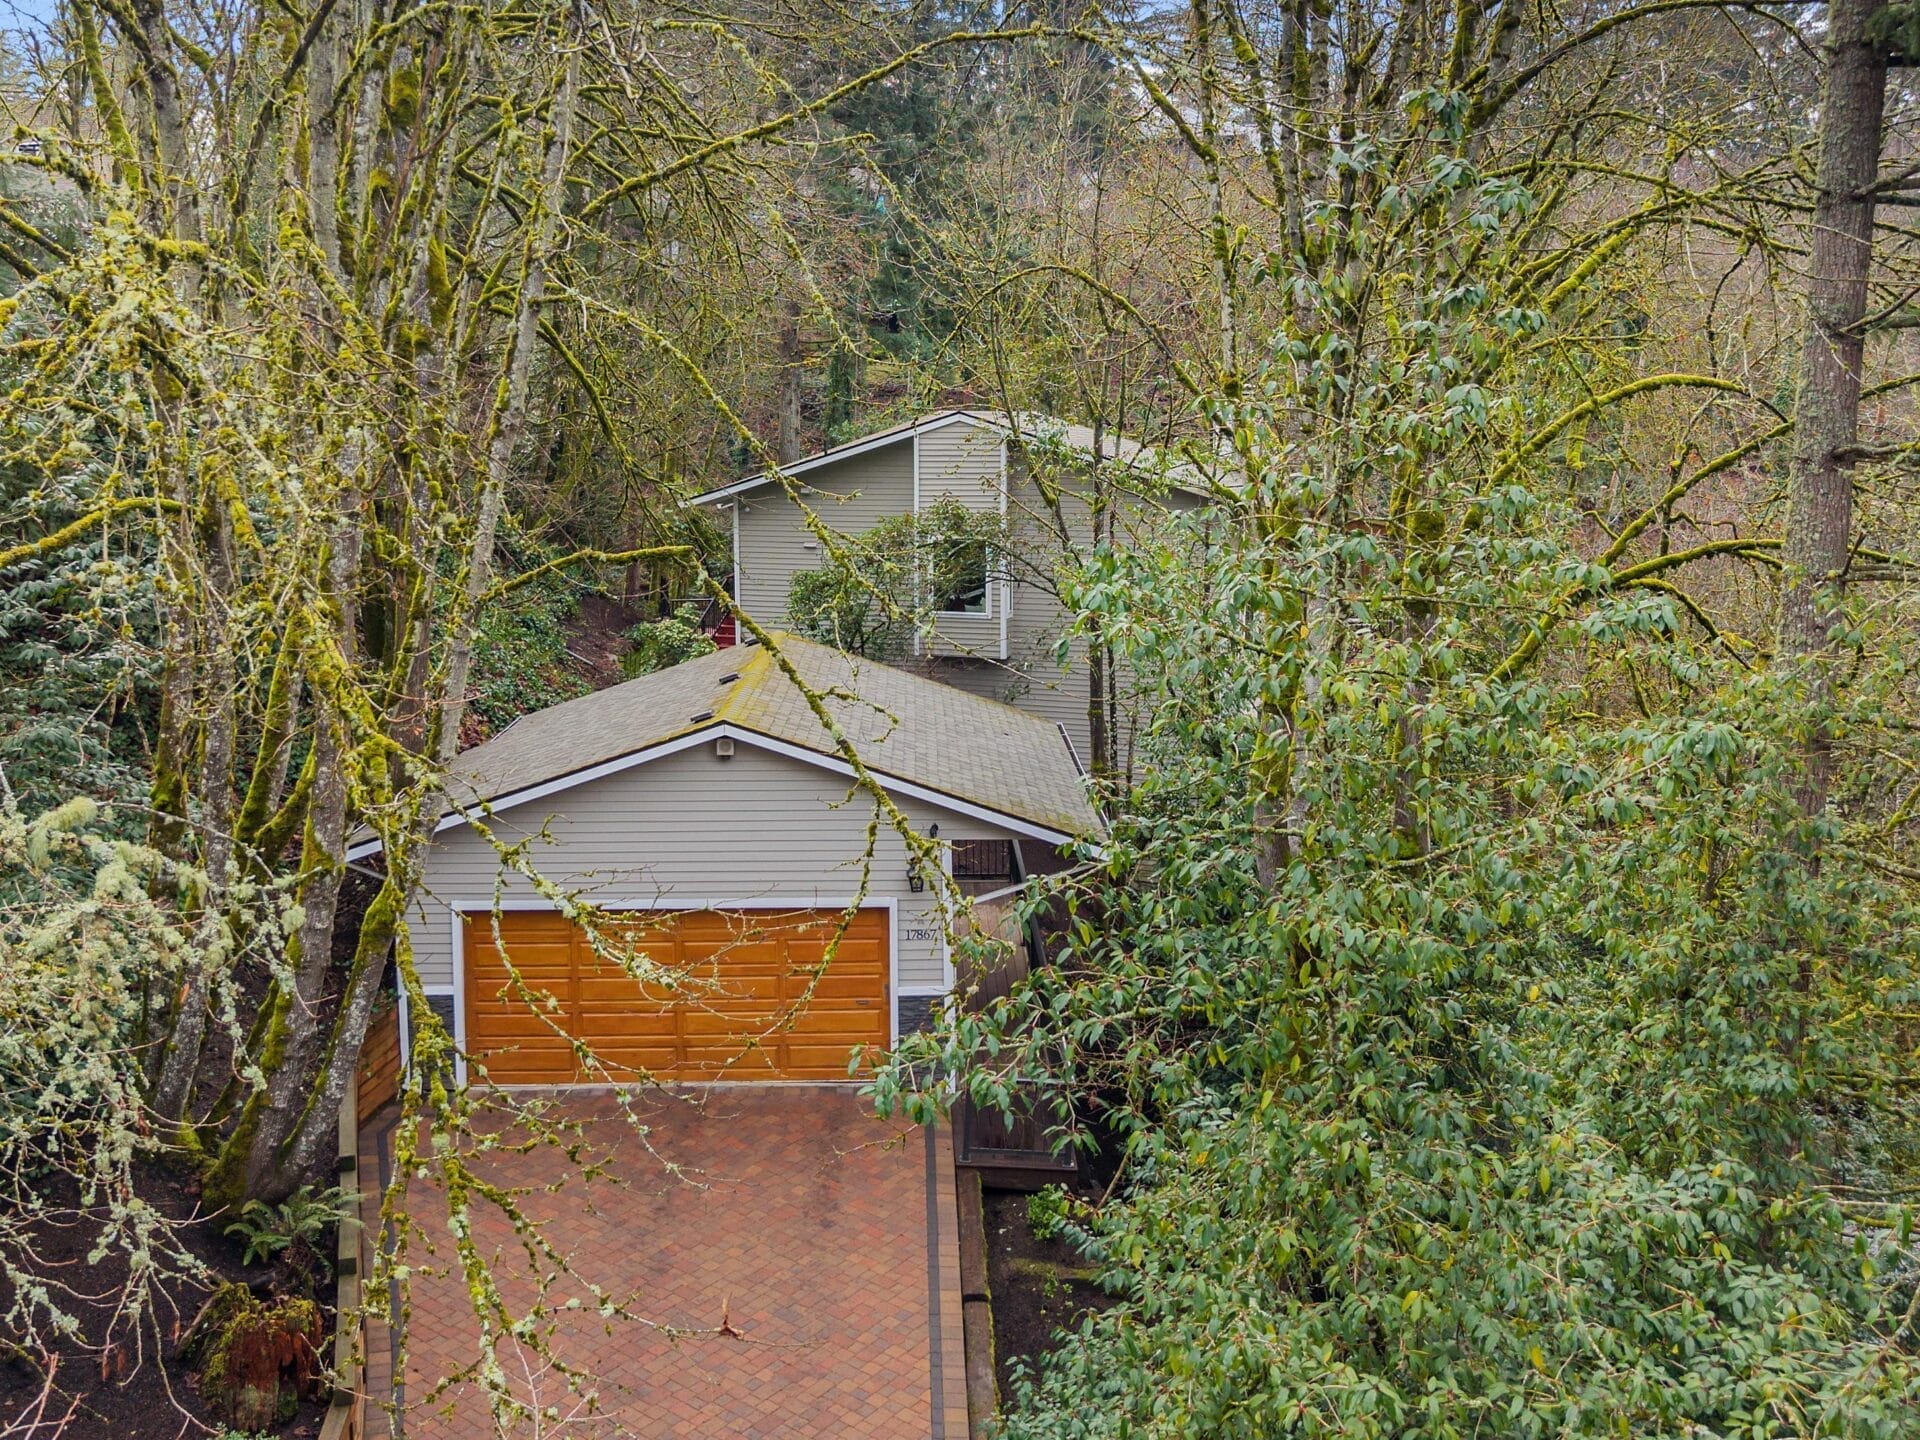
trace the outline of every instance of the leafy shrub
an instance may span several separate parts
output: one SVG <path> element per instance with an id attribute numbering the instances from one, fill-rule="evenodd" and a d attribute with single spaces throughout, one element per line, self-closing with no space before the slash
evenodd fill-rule
<path id="1" fill-rule="evenodd" d="M 1060 1235 L 1071 1213 L 1071 1202 L 1063 1187 L 1055 1185 L 1046 1187 L 1028 1197 L 1026 1212 L 1029 1228 L 1036 1239 L 1044 1241 L 1055 1239 Z"/>
<path id="2" fill-rule="evenodd" d="M 908 654 L 914 637 L 933 628 L 936 615 L 946 607 L 963 608 L 968 597 L 977 597 L 983 577 L 991 580 L 993 557 L 1005 549 L 1004 522 L 998 514 L 973 512 L 949 499 L 932 504 L 918 514 L 892 516 L 859 535 L 842 538 L 821 568 L 794 574 L 788 593 L 788 624 L 807 637 L 868 658 L 894 662 Z"/>
<path id="3" fill-rule="evenodd" d="M 714 640 L 699 629 L 700 612 L 697 606 L 683 605 L 672 615 L 655 622 L 636 625 L 626 633 L 632 649 L 621 658 L 622 674 L 629 679 L 652 673 L 713 652 L 716 647 Z"/>
<path id="4" fill-rule="evenodd" d="M 567 649 L 567 623 L 578 612 L 577 594 L 561 580 L 545 579 L 520 588 L 507 601 L 486 611 L 476 634 L 471 709 L 485 727 L 480 735 L 462 735 L 468 743 L 503 728 L 524 713 L 588 693 L 593 687 Z"/>
<path id="5" fill-rule="evenodd" d="M 1754 665 L 1667 596 L 1598 578 L 1562 648 L 1527 670 L 1552 610 L 1594 571 L 1567 542 L 1582 523 L 1563 476 L 1509 445 L 1504 417 L 1559 413 L 1590 377 L 1501 361 L 1514 315 L 1448 253 L 1408 253 L 1390 309 L 1421 315 L 1364 358 L 1352 345 L 1277 346 L 1273 393 L 1223 408 L 1249 427 L 1256 523 L 1100 552 L 1063 595 L 1150 697 L 1141 783 L 1117 805 L 1099 870 L 1054 881 L 1067 916 L 1053 958 L 992 1008 L 946 1012 L 939 1032 L 907 1039 L 875 1086 L 883 1102 L 943 1062 L 979 1104 L 1007 1074 L 1050 1078 L 1098 1100 L 1104 1124 L 1125 1137 L 1126 1186 L 1069 1229 L 1118 1302 L 1067 1335 L 1006 1409 L 1007 1439 L 1459 1440 L 1463 1436 L 1915 1436 L 1920 1403 L 1910 1251 L 1913 1048 L 1920 961 L 1909 867 L 1874 853 L 1912 807 L 1861 798 L 1911 773 L 1911 623 L 1904 613 L 1885 653 L 1862 605 L 1844 693 Z M 1856 758 L 1847 801 L 1809 818 L 1807 738 L 1827 725 Z M 1503 181 L 1460 180 L 1491 228 L 1524 203 Z M 1334 394 L 1353 397 L 1336 424 L 1294 420 Z M 1887 1137 L 1849 1144 L 1841 1118 Z M 1359 518 L 1394 511 L 1401 535 Z"/>

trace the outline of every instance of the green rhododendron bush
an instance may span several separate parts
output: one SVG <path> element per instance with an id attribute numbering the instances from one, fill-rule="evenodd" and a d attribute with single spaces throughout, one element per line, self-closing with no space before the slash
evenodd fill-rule
<path id="1" fill-rule="evenodd" d="M 1886 1194 L 1910 1159 L 1914 917 L 1903 897 L 1832 828 L 1805 822 L 1794 797 L 1801 705 L 1772 680 L 1673 645 L 1668 607 L 1628 602 L 1598 611 L 1586 629 L 1622 665 L 1632 656 L 1696 698 L 1686 714 L 1609 723 L 1539 676 L 1490 682 L 1482 611 L 1466 605 L 1417 643 L 1353 626 L 1342 670 L 1316 704 L 1307 819 L 1275 884 L 1257 880 L 1246 777 L 1265 658 L 1239 640 L 1268 554 L 1247 554 L 1209 577 L 1210 601 L 1179 571 L 1110 574 L 1094 593 L 1131 634 L 1133 661 L 1167 685 L 1150 775 L 1096 871 L 1064 889 L 1075 917 L 1063 953 L 1005 1005 L 952 1026 L 945 1058 L 999 1052 L 973 1089 L 992 1105 L 1007 1074 L 1064 1077 L 1126 1137 L 1117 1199 L 1079 1213 L 1068 1229 L 1122 1298 L 1045 1366 L 1007 1430 L 1016 1436 L 1911 1434 L 1920 1420 L 1911 1210 L 1854 1198 Z M 1519 594 L 1552 586 L 1560 566 L 1526 494 L 1499 496 L 1441 589 Z M 1305 541 L 1287 561 L 1333 570 L 1339 548 Z M 1879 700 L 1865 684 L 1850 722 L 1871 727 Z M 1408 807 L 1431 828 L 1426 850 L 1407 844 Z M 1408 764 L 1402 724 L 1419 719 L 1419 758 Z"/>
<path id="2" fill-rule="evenodd" d="M 1113 1187 L 1075 1204 L 1065 1229 L 1117 1298 L 1031 1372 L 1004 1425 L 1008 1437 L 1882 1436 L 1920 1434 L 1920 1348 L 1912 1226 L 1916 945 L 1901 841 L 1913 787 L 1912 604 L 1898 588 L 1848 602 L 1832 686 L 1765 659 L 1766 544 L 1703 575 L 1677 545 L 1640 554 L 1626 525 L 1603 561 L 1584 559 L 1577 429 L 1620 455 L 1635 393 L 1719 383 L 1681 373 L 1627 380 L 1645 361 L 1595 318 L 1624 297 L 1601 292 L 1574 324 L 1510 258 L 1538 241 L 1539 196 L 1477 165 L 1458 97 L 1414 97 L 1400 148 L 1356 143 L 1345 162 L 1382 205 L 1363 233 L 1321 232 L 1353 247 L 1345 271 L 1276 250 L 1260 283 L 1296 308 L 1235 390 L 1204 402 L 1219 434 L 1217 501 L 1159 547 L 1103 552 L 1072 589 L 1083 633 L 1101 635 L 1149 694 L 1137 786 L 1115 794 L 1105 849 L 1053 886 L 1055 954 L 1006 1000 L 956 1017 L 903 1058 L 940 1062 L 977 1105 L 1013 1106 L 1023 1079 L 1075 1098 L 1079 1131 L 1121 1152 Z M 880 1079 L 881 1101 L 924 1115 L 953 1097 L 899 1069 Z M 1837 756 L 1831 805 L 1806 803 L 1813 755 Z"/>
<path id="3" fill-rule="evenodd" d="M 1422 666 L 1447 677 L 1424 702 L 1417 805 L 1433 826 L 1429 851 L 1409 853 L 1395 811 L 1409 647 L 1362 635 L 1320 707 L 1323 751 L 1310 776 L 1311 817 L 1273 889 L 1256 882 L 1245 781 L 1258 668 L 1230 640 L 1238 572 L 1226 572 L 1208 625 L 1134 613 L 1138 651 L 1188 698 L 1162 711 L 1162 759 L 1097 874 L 1073 886 L 1073 941 L 1024 994 L 948 1037 L 956 1052 L 993 1043 L 999 1072 L 1056 1075 L 1110 1105 L 1126 1144 L 1117 1200 L 1078 1215 L 1071 1233 L 1123 1298 L 1045 1367 L 1008 1433 L 1023 1436 L 1189 1435 L 1912 1434 L 1916 1422 L 1915 1271 L 1907 1206 L 1852 1202 L 1885 1192 L 1912 1136 L 1901 1090 L 1914 982 L 1910 909 L 1875 869 L 1830 842 L 1816 872 L 1796 800 L 1794 699 L 1732 665 L 1674 655 L 1671 677 L 1701 697 L 1686 717 L 1608 725 L 1572 714 L 1573 700 L 1537 679 L 1488 683 L 1466 627 L 1426 638 Z M 1654 661 L 1667 615 L 1631 606 L 1596 618 L 1594 637 Z M 1519 508 L 1489 540 L 1518 544 Z"/>

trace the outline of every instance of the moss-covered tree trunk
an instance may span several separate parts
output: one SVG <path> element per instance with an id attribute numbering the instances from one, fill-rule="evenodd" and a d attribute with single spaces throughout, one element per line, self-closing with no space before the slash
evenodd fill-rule
<path id="1" fill-rule="evenodd" d="M 1800 669 L 1817 704 L 1824 704 L 1828 685 L 1825 662 L 1840 616 L 1850 558 L 1868 289 L 1874 250 L 1875 185 L 1881 152 L 1887 71 L 1885 56 L 1869 32 L 1879 0 L 1835 0 L 1828 10 L 1827 65 L 1822 92 L 1816 196 L 1809 248 L 1805 329 L 1795 410 L 1788 521 L 1784 550 L 1788 576 L 1777 630 L 1780 661 Z M 1824 722 L 1816 719 L 1807 743 L 1808 766 L 1801 800 L 1810 814 L 1824 808 L 1832 781 L 1832 741 Z"/>

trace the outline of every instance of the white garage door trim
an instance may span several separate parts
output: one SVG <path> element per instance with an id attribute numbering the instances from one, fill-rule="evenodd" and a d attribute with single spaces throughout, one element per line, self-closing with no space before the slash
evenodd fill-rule
<path id="1" fill-rule="evenodd" d="M 513 913 L 559 913 L 559 905 L 541 898 L 492 898 L 447 901 L 451 930 L 456 1084 L 467 1085 L 467 1033 L 464 928 L 467 916 Z M 657 896 L 643 901 L 596 897 L 592 906 L 602 912 L 648 912 L 846 910 L 856 904 L 856 897 L 765 897 L 717 900 L 661 899 Z M 890 1047 L 898 1044 L 900 987 L 897 978 L 899 915 L 898 897 L 868 896 L 857 899 L 858 909 L 888 911 L 887 999 Z M 756 1080 L 705 1082 L 711 1084 L 812 1084 L 840 1082 Z M 908 989 L 907 994 L 944 993 Z M 590 1084 L 572 1088 L 597 1088 Z"/>

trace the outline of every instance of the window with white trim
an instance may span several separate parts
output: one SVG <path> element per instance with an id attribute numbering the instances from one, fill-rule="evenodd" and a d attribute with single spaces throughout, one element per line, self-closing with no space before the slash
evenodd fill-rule
<path id="1" fill-rule="evenodd" d="M 987 539 L 976 535 L 961 534 L 936 537 L 930 544 L 936 612 L 943 614 L 988 615 L 991 611 L 992 553 Z"/>

